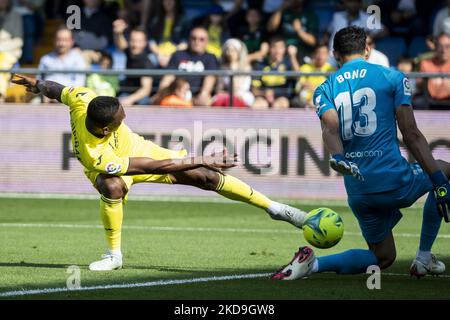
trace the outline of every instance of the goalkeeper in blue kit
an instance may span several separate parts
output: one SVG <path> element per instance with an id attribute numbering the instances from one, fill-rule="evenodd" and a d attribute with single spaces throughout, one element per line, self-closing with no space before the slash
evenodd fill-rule
<path id="1" fill-rule="evenodd" d="M 337 32 L 334 39 L 334 56 L 342 67 L 315 90 L 314 99 L 317 113 L 321 121 L 324 142 L 331 154 L 330 165 L 334 170 L 343 174 L 349 205 L 357 219 L 369 249 L 354 249 L 327 256 L 316 257 L 310 247 L 301 247 L 290 262 L 273 275 L 272 279 L 285 280 L 300 279 L 317 272 L 335 272 L 341 274 L 365 273 L 369 266 L 377 265 L 382 269 L 389 267 L 396 259 L 396 249 L 392 230 L 402 217 L 400 209 L 410 206 L 423 195 L 428 194 L 423 210 L 423 218 L 419 248 L 410 269 L 410 275 L 418 277 L 443 274 L 446 266 L 430 252 L 439 230 L 442 218 L 449 223 L 450 207 L 450 163 L 434 159 L 424 136 L 417 127 L 411 103 L 411 89 L 408 79 L 400 72 L 364 61 L 370 50 L 366 45 L 366 35 L 363 29 L 351 26 Z M 418 162 L 410 164 L 401 156 L 397 136 L 397 124 L 406 145 Z"/>

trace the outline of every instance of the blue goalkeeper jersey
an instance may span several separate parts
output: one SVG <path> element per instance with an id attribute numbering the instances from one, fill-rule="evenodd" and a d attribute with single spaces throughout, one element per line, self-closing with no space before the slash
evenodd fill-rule
<path id="1" fill-rule="evenodd" d="M 375 193 L 393 190 L 405 185 L 412 177 L 411 169 L 406 159 L 400 153 L 397 135 L 396 108 L 411 105 L 411 89 L 407 78 L 400 72 L 367 62 L 363 58 L 352 60 L 346 63 L 317 88 L 314 94 L 314 101 L 319 118 L 329 109 L 336 109 L 340 122 L 340 135 L 343 145 L 345 158 L 357 164 L 365 180 L 360 181 L 350 176 L 344 176 L 345 186 L 348 194 L 362 194 Z"/>

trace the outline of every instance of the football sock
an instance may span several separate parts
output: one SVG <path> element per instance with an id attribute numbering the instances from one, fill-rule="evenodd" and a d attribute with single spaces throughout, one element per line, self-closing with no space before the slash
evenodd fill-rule
<path id="1" fill-rule="evenodd" d="M 424 251 L 418 250 L 416 255 L 416 259 L 424 263 L 424 264 L 428 264 L 430 262 L 431 258 L 431 252 L 429 251 Z"/>
<path id="2" fill-rule="evenodd" d="M 423 211 L 423 216 L 421 233 L 419 249 L 421 251 L 429 252 L 431 249 L 440 228 L 442 218 L 439 214 L 437 209 L 436 200 L 433 192 L 430 192 L 425 203 Z"/>
<path id="3" fill-rule="evenodd" d="M 120 251 L 121 249 L 121 229 L 123 217 L 123 206 L 122 199 L 108 199 L 102 195 L 100 202 L 100 211 L 103 224 L 105 231 L 106 239 L 109 251 L 114 254 L 121 255 Z"/>
<path id="4" fill-rule="evenodd" d="M 305 217 L 307 213 L 295 208 L 290 208 L 290 210 L 285 210 L 287 206 L 283 204 L 271 200 L 264 195 L 250 187 L 250 186 L 235 177 L 228 175 L 219 175 L 220 179 L 216 191 L 219 194 L 225 197 L 233 200 L 245 202 L 260 208 L 265 209 L 272 219 L 286 221 L 300 228 L 302 225 Z"/>
<path id="5" fill-rule="evenodd" d="M 369 250 L 357 249 L 352 249 L 340 253 L 321 257 L 317 257 L 318 265 L 317 272 L 322 272 L 333 271 L 339 274 L 352 274 L 365 273 L 368 267 L 372 265 L 377 265 L 378 260 L 373 252 Z"/>
<path id="6" fill-rule="evenodd" d="M 264 209 L 268 209 L 272 201 L 264 195 L 250 187 L 250 186 L 238 179 L 232 176 L 219 174 L 220 179 L 217 187 L 216 188 L 216 192 L 221 195 L 225 197 L 233 200 L 240 201 L 251 204 L 257 207 Z"/>

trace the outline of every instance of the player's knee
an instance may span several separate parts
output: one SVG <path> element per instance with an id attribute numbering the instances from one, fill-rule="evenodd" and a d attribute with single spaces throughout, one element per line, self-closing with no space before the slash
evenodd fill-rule
<path id="1" fill-rule="evenodd" d="M 106 179 L 102 179 L 102 178 L 97 180 L 97 187 L 100 193 L 104 196 L 111 199 L 119 199 L 124 197 L 126 193 L 126 187 L 121 178 L 117 177 L 110 177 Z"/>
<path id="2" fill-rule="evenodd" d="M 379 256 L 377 256 L 378 260 L 378 265 L 380 268 L 381 269 L 385 269 L 389 267 L 395 262 L 396 258 L 396 252 L 394 251 L 386 253 L 385 253 Z"/>
<path id="3" fill-rule="evenodd" d="M 217 186 L 219 181 L 219 177 L 218 173 L 207 169 L 202 168 L 196 172 L 195 177 L 195 184 L 202 189 L 207 190 L 215 190 Z"/>
<path id="4" fill-rule="evenodd" d="M 200 168 L 190 172 L 190 184 L 204 190 L 216 190 L 217 185 L 219 182 L 219 175 L 215 172 L 204 168 Z"/>

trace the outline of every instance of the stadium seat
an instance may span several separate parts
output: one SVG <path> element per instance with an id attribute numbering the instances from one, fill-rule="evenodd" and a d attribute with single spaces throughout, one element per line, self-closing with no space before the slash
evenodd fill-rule
<path id="1" fill-rule="evenodd" d="M 406 43 L 404 39 L 400 37 L 387 37 L 376 41 L 376 49 L 384 53 L 388 58 L 391 66 L 396 64 L 400 56 L 405 55 L 407 51 Z"/>
<path id="2" fill-rule="evenodd" d="M 423 53 L 429 51 L 429 50 L 426 44 L 426 38 L 424 37 L 418 36 L 413 38 L 409 46 L 408 51 L 408 56 L 412 58 L 417 57 L 418 55 Z"/>

